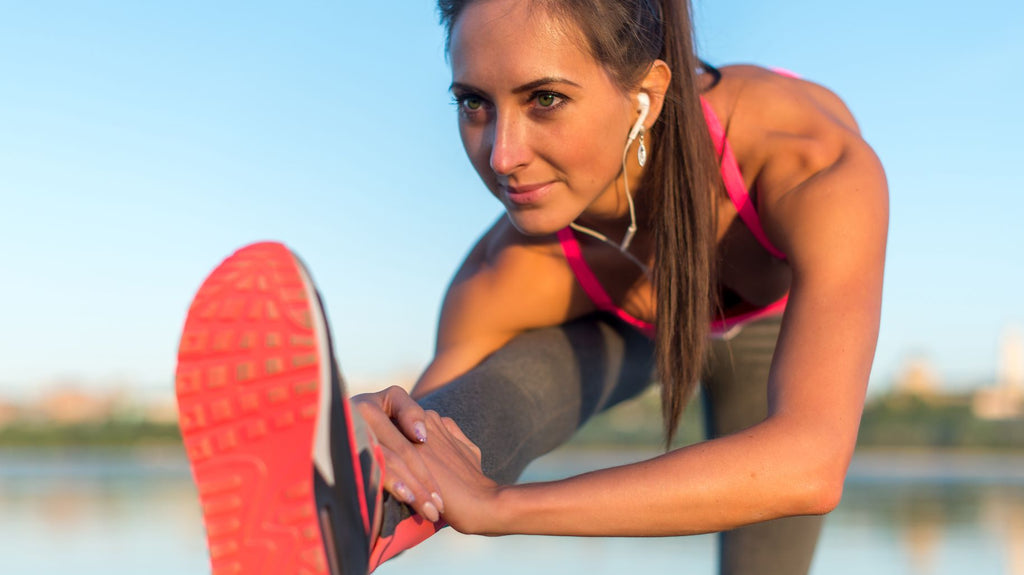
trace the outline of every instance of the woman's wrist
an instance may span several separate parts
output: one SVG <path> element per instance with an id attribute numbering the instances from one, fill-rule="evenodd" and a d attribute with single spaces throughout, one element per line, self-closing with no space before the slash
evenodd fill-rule
<path id="1" fill-rule="evenodd" d="M 507 535 L 516 533 L 515 524 L 516 511 L 518 507 L 517 501 L 521 501 L 519 495 L 522 490 L 521 486 L 511 485 L 501 485 L 495 487 L 493 495 L 481 514 L 481 521 L 479 526 L 474 530 L 474 534 L 489 536 Z"/>

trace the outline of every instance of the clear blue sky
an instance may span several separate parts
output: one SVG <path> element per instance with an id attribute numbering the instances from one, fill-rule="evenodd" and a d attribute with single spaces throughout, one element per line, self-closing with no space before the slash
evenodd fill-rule
<path id="1" fill-rule="evenodd" d="M 465 251 L 501 210 L 479 183 L 461 149 L 446 88 L 450 81 L 433 3 L 311 2 L 39 2 L 5 2 L 0 23 L 0 200 L 0 393 L 19 392 L 60 379 L 131 382 L 147 387 L 170 386 L 179 331 L 191 297 L 206 273 L 235 248 L 259 239 L 283 239 L 309 262 L 328 303 L 343 368 L 354 381 L 418 369 L 429 357 L 440 296 Z M 1024 224 L 1024 191 L 1019 173 L 1024 127 L 1024 10 L 1015 1 L 785 2 L 697 1 L 698 32 L 704 56 L 714 63 L 749 62 L 792 69 L 837 91 L 848 103 L 887 168 L 892 196 L 892 218 L 882 332 L 873 380 L 883 386 L 907 354 L 925 355 L 950 382 L 992 375 L 998 334 L 1004 323 L 1024 321 Z"/>

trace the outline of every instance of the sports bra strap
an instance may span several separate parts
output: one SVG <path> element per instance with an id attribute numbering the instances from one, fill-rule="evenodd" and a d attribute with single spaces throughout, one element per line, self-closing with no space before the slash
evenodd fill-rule
<path id="1" fill-rule="evenodd" d="M 786 259 L 785 254 L 771 243 L 763 229 L 759 216 L 751 199 L 734 154 L 725 136 L 725 131 L 716 114 L 706 99 L 702 97 L 701 101 L 705 117 L 716 152 L 720 160 L 721 172 L 726 190 L 741 219 L 762 246 L 773 256 L 780 259 Z"/>
<path id="2" fill-rule="evenodd" d="M 626 323 L 635 327 L 650 338 L 654 337 L 655 325 L 635 317 L 616 305 L 587 264 L 583 257 L 581 248 L 571 228 L 567 227 L 557 231 L 557 237 L 560 243 L 568 263 L 581 287 L 597 309 L 606 312 L 611 313 Z"/>

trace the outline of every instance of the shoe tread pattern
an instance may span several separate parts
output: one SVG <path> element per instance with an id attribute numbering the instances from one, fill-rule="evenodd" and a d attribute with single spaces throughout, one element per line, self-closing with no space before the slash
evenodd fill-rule
<path id="1" fill-rule="evenodd" d="M 245 247 L 226 259 L 202 284 L 189 311 L 179 350 L 176 384 L 181 432 L 201 501 L 214 575 L 244 574 L 323 573 L 328 572 L 318 525 L 312 483 L 311 446 L 318 406 L 319 360 L 306 292 L 293 254 L 281 244 L 267 243 Z"/>

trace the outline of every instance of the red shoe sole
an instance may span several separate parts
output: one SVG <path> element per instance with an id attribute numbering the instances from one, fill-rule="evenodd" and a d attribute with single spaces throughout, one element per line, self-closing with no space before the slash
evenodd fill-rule
<path id="1" fill-rule="evenodd" d="M 188 313 L 179 350 L 176 383 L 181 432 L 200 497 L 214 575 L 245 574 L 323 574 L 328 572 L 314 496 L 311 451 L 322 383 L 320 347 L 311 317 L 309 296 L 294 255 L 281 244 L 265 243 L 245 247 L 226 259 L 202 284 Z"/>

